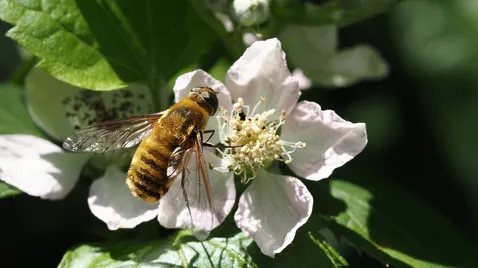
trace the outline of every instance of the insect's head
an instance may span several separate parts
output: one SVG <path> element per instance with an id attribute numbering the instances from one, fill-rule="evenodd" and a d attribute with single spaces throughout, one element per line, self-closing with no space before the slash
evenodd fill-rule
<path id="1" fill-rule="evenodd" d="M 200 96 L 200 99 L 202 99 L 213 109 L 209 109 L 210 111 L 210 116 L 214 115 L 218 108 L 218 101 L 217 94 L 220 93 L 215 91 L 211 88 L 207 87 L 199 87 L 191 89 L 191 94 Z"/>

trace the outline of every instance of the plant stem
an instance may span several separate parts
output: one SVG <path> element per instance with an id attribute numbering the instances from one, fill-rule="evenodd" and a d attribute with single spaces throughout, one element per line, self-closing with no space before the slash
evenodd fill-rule
<path id="1" fill-rule="evenodd" d="M 171 104 L 169 102 L 169 96 L 170 90 L 167 82 L 163 81 L 159 81 L 151 82 L 147 85 L 150 91 L 152 99 L 153 100 L 154 112 L 158 112 L 166 110 L 170 107 Z"/>
<path id="2" fill-rule="evenodd" d="M 163 111 L 168 109 L 171 105 L 169 102 L 169 94 L 171 91 L 169 88 L 168 83 L 165 82 L 161 84 L 159 88 L 159 93 L 160 93 L 157 100 L 160 111 Z"/>

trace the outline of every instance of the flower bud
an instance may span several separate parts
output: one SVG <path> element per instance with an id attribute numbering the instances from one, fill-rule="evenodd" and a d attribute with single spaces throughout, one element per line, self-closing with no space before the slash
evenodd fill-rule
<path id="1" fill-rule="evenodd" d="M 233 11 L 235 15 L 243 26 L 251 26 L 265 22 L 268 19 L 270 11 L 269 8 L 269 0 L 234 0 L 233 5 Z"/>

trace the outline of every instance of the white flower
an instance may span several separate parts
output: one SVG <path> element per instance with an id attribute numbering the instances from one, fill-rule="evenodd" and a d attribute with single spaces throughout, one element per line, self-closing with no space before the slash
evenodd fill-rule
<path id="1" fill-rule="evenodd" d="M 298 68 L 296 68 L 292 73 L 292 75 L 294 78 L 298 83 L 300 89 L 302 90 L 309 89 L 312 85 L 312 81 L 303 73 L 302 69 Z"/>
<path id="2" fill-rule="evenodd" d="M 41 69 L 33 69 L 26 78 L 26 97 L 28 109 L 32 117 L 39 127 L 45 131 L 56 143 L 36 136 L 17 134 L 0 135 L 0 179 L 30 195 L 48 199 L 62 199 L 72 190 L 80 176 L 84 166 L 88 161 L 100 168 L 105 169 L 109 165 L 104 175 L 93 183 L 90 189 L 89 205 L 93 213 L 108 224 L 109 229 L 131 228 L 142 222 L 157 217 L 157 205 L 149 205 L 135 198 L 129 193 L 125 184 L 126 174 L 110 161 L 122 162 L 118 154 L 100 156 L 94 156 L 94 160 L 90 160 L 93 155 L 88 153 L 74 153 L 66 152 L 58 145 L 78 127 L 120 116 L 124 117 L 136 114 L 144 114 L 150 112 L 152 106 L 147 88 L 139 85 L 131 86 L 123 90 L 102 93 L 82 90 L 78 88 L 56 80 Z M 106 203 L 111 202 L 110 206 L 96 206 L 100 202 Z"/>
<path id="3" fill-rule="evenodd" d="M 219 92 L 218 97 L 221 110 L 216 117 L 209 120 L 207 130 L 217 130 L 210 142 L 227 144 L 234 146 L 220 151 L 221 158 L 215 155 L 213 149 L 205 148 L 205 160 L 214 168 L 208 172 L 212 188 L 214 210 L 213 227 L 218 226 L 232 210 L 236 197 L 232 171 L 241 176 L 243 183 L 249 183 L 248 187 L 239 199 L 238 208 L 234 216 L 237 226 L 245 233 L 253 238 L 264 254 L 273 257 L 293 241 L 297 229 L 307 221 L 312 211 L 313 197 L 302 182 L 298 178 L 269 173 L 265 168 L 275 160 L 285 161 L 293 171 L 302 178 L 316 181 L 330 176 L 334 169 L 343 165 L 362 151 L 367 142 L 365 124 L 345 121 L 330 110 L 322 111 L 318 104 L 306 101 L 298 102 L 300 92 L 297 81 L 293 78 L 287 67 L 285 55 L 277 38 L 253 43 L 239 60 L 232 65 L 226 76 L 226 86 L 203 71 L 198 70 L 179 76 L 174 87 L 176 102 L 187 95 L 196 86 L 208 86 Z M 0 178 L 30 194 L 47 198 L 51 195 L 61 198 L 72 188 L 78 177 L 81 167 L 90 156 L 66 153 L 53 143 L 36 137 L 15 135 L 0 136 Z M 159 204 L 148 204 L 132 196 L 125 183 L 126 174 L 114 165 L 110 165 L 102 177 L 94 181 L 91 187 L 88 203 L 93 214 L 106 223 L 110 229 L 131 228 L 142 222 L 147 221 L 157 216 L 160 224 L 168 228 L 179 228 L 190 227 L 193 220 L 195 227 L 202 227 L 204 215 L 190 203 L 194 218 L 184 217 L 188 212 L 185 202 L 177 202 L 176 196 L 181 190 L 180 180 L 176 180 L 167 195 L 162 198 Z M 59 133 L 59 126 L 47 123 L 47 119 L 58 115 L 54 108 L 44 106 L 55 102 L 54 95 L 44 91 L 42 96 L 53 98 L 29 107 L 33 117 L 46 132 L 60 140 L 71 132 Z M 45 90 L 62 82 L 53 79 L 45 84 L 26 85 L 29 90 L 35 85 Z M 195 183 L 189 183 L 186 188 L 189 197 L 194 200 Z M 18 168 L 27 163 L 34 163 L 29 173 Z M 63 117 L 59 116 L 56 121 L 69 122 Z M 71 167 L 72 161 L 77 161 L 75 169 Z M 62 83 L 62 87 L 72 87 Z M 69 159 L 75 157 L 82 159 Z"/>
<path id="4" fill-rule="evenodd" d="M 268 173 L 265 168 L 275 160 L 284 161 L 296 174 L 305 179 L 317 181 L 330 176 L 334 169 L 343 165 L 362 151 L 367 142 L 365 124 L 346 121 L 330 110 L 322 111 L 318 104 L 306 101 L 298 102 L 301 93 L 297 82 L 292 76 L 287 67 L 285 55 L 277 38 L 253 43 L 239 60 L 228 70 L 224 85 L 200 69 L 183 75 L 178 78 L 174 87 L 176 101 L 186 96 L 193 87 L 208 86 L 219 92 L 218 97 L 221 108 L 215 120 L 211 117 L 207 129 L 215 129 L 217 134 L 213 143 L 217 142 L 236 147 L 219 150 L 223 158 L 222 165 L 217 165 L 218 161 L 213 154 L 206 155 L 206 161 L 211 163 L 214 168 L 210 173 L 210 178 L 216 186 L 222 181 L 228 186 L 213 191 L 214 205 L 221 219 L 229 214 L 231 197 L 235 195 L 234 183 L 230 183 L 231 178 L 224 175 L 227 179 L 218 179 L 218 170 L 229 175 L 231 170 L 242 177 L 241 182 L 250 184 L 240 198 L 237 211 L 234 216 L 237 226 L 245 233 L 254 239 L 263 253 L 271 257 L 280 252 L 293 241 L 297 229 L 307 221 L 312 211 L 313 197 L 302 182 L 298 178 Z M 165 226 L 179 228 L 187 226 L 184 222 L 177 221 L 178 215 L 186 211 L 184 206 L 179 207 L 171 202 L 163 202 L 160 206 L 159 222 Z M 227 208 L 216 205 L 216 198 L 219 203 L 227 204 Z"/>

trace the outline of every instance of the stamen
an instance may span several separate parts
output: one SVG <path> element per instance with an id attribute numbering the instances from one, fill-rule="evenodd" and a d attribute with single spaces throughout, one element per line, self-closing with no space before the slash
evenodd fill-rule
<path id="1" fill-rule="evenodd" d="M 252 114 L 256 114 L 255 113 L 259 105 L 265 101 L 265 98 L 264 97 L 260 97 L 260 98 L 259 102 L 255 105 L 253 109 Z"/>
<path id="2" fill-rule="evenodd" d="M 293 142 L 281 140 L 277 133 L 280 127 L 285 123 L 286 118 L 286 114 L 283 110 L 277 121 L 273 121 L 269 119 L 275 112 L 274 108 L 256 115 L 258 108 L 265 100 L 262 96 L 249 114 L 250 107 L 244 104 L 244 100 L 240 97 L 234 105 L 229 117 L 227 112 L 223 107 L 217 117 L 220 128 L 220 137 L 227 145 L 234 146 L 241 146 L 238 148 L 227 148 L 223 150 L 218 150 L 219 154 L 226 158 L 230 159 L 233 163 L 229 166 L 229 170 L 242 177 L 241 182 L 246 183 L 256 177 L 257 171 L 261 168 L 265 168 L 275 160 L 289 163 L 293 160 L 291 154 L 298 148 L 304 148 L 306 143 L 300 142 Z"/>

